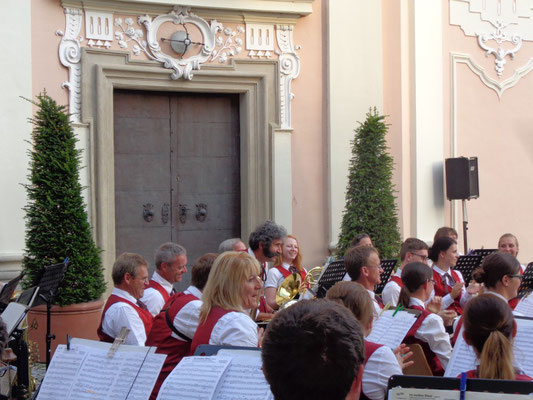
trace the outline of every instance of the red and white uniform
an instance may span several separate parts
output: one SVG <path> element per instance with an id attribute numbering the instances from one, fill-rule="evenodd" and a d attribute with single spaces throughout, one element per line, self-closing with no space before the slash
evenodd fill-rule
<path id="1" fill-rule="evenodd" d="M 381 400 L 385 398 L 389 378 L 393 375 L 402 375 L 402 370 L 393 352 L 389 347 L 369 342 L 365 340 L 365 359 L 364 370 L 362 380 L 362 384 L 361 399 Z"/>
<path id="2" fill-rule="evenodd" d="M 381 296 L 385 304 L 390 303 L 392 307 L 396 307 L 398 303 L 401 289 L 403 286 L 401 279 L 401 269 L 398 269 L 394 275 L 390 279 L 385 286 L 382 292 Z"/>
<path id="3" fill-rule="evenodd" d="M 150 397 L 151 400 L 155 400 L 162 384 L 166 378 L 183 357 L 188 355 L 193 337 L 198 326 L 199 313 L 202 303 L 196 295 L 190 293 L 191 286 L 186 292 L 174 294 L 164 306 L 161 312 L 156 316 L 151 330 L 146 341 L 146 346 L 157 346 L 156 353 L 163 354 L 168 354 Z M 174 332 L 169 326 L 169 321 L 171 321 L 173 327 L 178 333 Z"/>
<path id="4" fill-rule="evenodd" d="M 373 302 L 374 308 L 374 317 L 377 317 L 381 312 L 383 308 L 384 307 L 383 302 L 380 297 L 375 294 L 372 290 L 370 290 L 366 289 Z"/>
<path id="5" fill-rule="evenodd" d="M 450 358 L 452 353 L 452 349 L 449 336 L 445 329 L 442 318 L 436 314 L 430 312 L 425 309 L 424 302 L 416 298 L 410 298 L 409 308 L 423 311 L 417 320 L 406 336 L 403 342 L 408 345 L 412 343 L 419 343 L 424 351 L 427 361 L 435 376 L 442 376 Z"/>
<path id="6" fill-rule="evenodd" d="M 153 318 L 151 314 L 146 310 L 144 310 L 137 305 L 137 300 L 127 292 L 118 288 L 114 288 L 104 307 L 102 314 L 102 318 L 97 332 L 101 341 L 112 342 L 123 326 L 130 329 L 130 333 L 126 339 L 125 344 L 144 346 L 147 336 L 151 329 Z"/>
<path id="7" fill-rule="evenodd" d="M 256 347 L 258 346 L 257 326 L 255 322 L 247 315 L 243 312 L 222 309 L 214 306 L 204 322 L 200 324 L 193 338 L 190 354 L 192 355 L 198 346 L 202 344 Z"/>
<path id="8" fill-rule="evenodd" d="M 444 276 L 446 272 L 434 265 L 433 268 L 433 278 L 435 281 L 434 290 L 431 296 L 442 296 L 442 309 L 448 309 L 456 311 L 458 314 L 462 314 L 462 309 L 470 299 L 471 296 L 463 285 L 462 291 L 458 298 L 454 300 L 449 293 L 450 293 L 453 286 L 447 285 Z M 454 270 L 450 268 L 448 271 L 455 283 L 464 282 L 462 275 L 459 271 Z"/>
<path id="9" fill-rule="evenodd" d="M 276 266 L 270 269 L 267 274 L 267 278 L 264 286 L 265 288 L 272 287 L 279 288 L 284 279 L 291 275 L 290 268 L 290 264 L 284 263 L 280 266 Z M 305 280 L 306 272 L 304 271 L 298 271 L 303 282 L 304 278 Z"/>
<path id="10" fill-rule="evenodd" d="M 146 306 L 149 312 L 155 317 L 160 312 L 164 305 L 170 298 L 170 294 L 174 286 L 155 271 L 151 279 L 147 288 L 145 289 L 144 294 L 141 300 Z"/>

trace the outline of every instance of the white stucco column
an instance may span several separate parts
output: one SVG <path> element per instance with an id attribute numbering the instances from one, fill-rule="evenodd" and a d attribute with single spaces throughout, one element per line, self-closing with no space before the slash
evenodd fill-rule
<path id="1" fill-rule="evenodd" d="M 411 217 L 412 235 L 427 241 L 431 241 L 436 229 L 444 224 L 444 180 L 443 167 L 444 162 L 443 141 L 443 82 L 442 5 L 440 1 L 429 0 L 411 0 L 411 6 L 410 37 L 412 50 L 410 78 L 412 90 L 411 95 L 411 105 L 412 171 L 411 184 L 412 192 Z"/>
<path id="2" fill-rule="evenodd" d="M 359 121 L 363 121 L 370 108 L 376 106 L 379 112 L 383 112 L 383 104 L 381 1 L 374 0 L 364 1 L 342 0 L 329 0 L 328 5 L 328 37 L 327 42 L 328 90 L 328 173 L 329 189 L 328 193 L 329 213 L 329 230 L 328 235 L 330 248 L 336 247 L 344 210 L 349 161 L 351 157 L 351 142 Z"/>
<path id="3" fill-rule="evenodd" d="M 29 157 L 27 153 L 29 145 L 26 141 L 31 139 L 32 126 L 28 122 L 32 109 L 31 103 L 19 97 L 32 98 L 31 43 L 31 0 L 2 0 L 0 7 L 8 17 L 0 25 L 0 36 L 3 42 L 0 64 L 0 85 L 1 89 L 0 94 L 0 157 L 3 167 L 0 177 L 0 222 L 0 281 L 15 276 L 20 266 L 24 244 L 25 227 L 22 207 L 26 205 L 26 196 L 25 189 L 21 184 L 27 181 Z"/>

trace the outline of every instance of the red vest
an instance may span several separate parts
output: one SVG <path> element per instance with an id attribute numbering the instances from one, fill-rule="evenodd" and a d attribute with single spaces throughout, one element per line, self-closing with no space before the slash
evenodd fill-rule
<path id="1" fill-rule="evenodd" d="M 279 270 L 282 274 L 284 278 L 287 278 L 290 274 L 291 276 L 291 272 L 281 266 L 275 266 L 275 268 Z M 296 271 L 300 274 L 302 281 L 305 279 L 306 275 L 305 269 L 300 271 Z"/>
<path id="2" fill-rule="evenodd" d="M 533 379 L 527 375 L 523 374 L 515 374 L 515 379 L 513 380 L 524 381 L 532 381 Z M 471 370 L 466 372 L 466 374 L 467 378 L 472 379 L 478 379 L 478 373 L 477 369 L 475 370 Z M 461 374 L 459 374 L 458 377 L 461 377 Z"/>
<path id="3" fill-rule="evenodd" d="M 435 295 L 443 297 L 451 292 L 452 288 L 445 284 L 441 275 L 437 271 L 433 270 L 433 278 L 435 282 L 434 289 Z M 459 295 L 454 301 L 446 310 L 451 310 L 456 311 L 460 316 L 462 313 L 462 309 L 460 305 L 460 301 L 462 294 L 462 290 Z M 461 282 L 461 281 L 457 272 L 450 268 L 449 272 L 456 283 Z"/>
<path id="4" fill-rule="evenodd" d="M 152 288 L 156 290 L 161 294 L 163 298 L 165 303 L 167 303 L 170 298 L 170 295 L 162 285 L 157 282 L 153 280 L 150 280 L 148 286 L 148 288 Z"/>
<path id="5" fill-rule="evenodd" d="M 165 361 L 150 397 L 150 400 L 155 400 L 162 384 L 166 378 L 185 355 L 189 354 L 191 341 L 179 340 L 171 336 L 172 332 L 167 322 L 167 311 L 169 320 L 173 322 L 177 314 L 185 305 L 194 300 L 198 300 L 197 296 L 190 294 L 179 293 L 172 296 L 165 305 L 160 313 L 155 317 L 152 329 L 146 340 L 146 346 L 157 346 L 156 353 L 163 354 L 167 354 Z"/>
<path id="6" fill-rule="evenodd" d="M 454 332 L 451 341 L 452 347 L 455 346 L 455 345 L 463 324 L 463 316 L 460 316 L 459 320 L 458 321 Z"/>
<path id="7" fill-rule="evenodd" d="M 365 355 L 364 366 L 366 369 L 366 365 L 369 359 L 377 349 L 383 346 L 383 345 L 378 344 L 364 340 L 365 348 Z M 361 385 L 361 388 L 360 399 L 365 400 L 369 400 L 369 399 L 364 393 Z"/>
<path id="8" fill-rule="evenodd" d="M 226 314 L 231 312 L 234 310 L 226 310 L 216 306 L 212 308 L 205 321 L 199 325 L 193 338 L 189 355 L 193 355 L 197 347 L 202 344 L 209 344 L 211 334 L 214 327 L 217 322 L 221 318 Z"/>
<path id="9" fill-rule="evenodd" d="M 418 318 L 409 331 L 402 342 L 408 345 L 411 344 L 416 343 L 420 344 L 423 350 L 428 363 L 432 371 L 434 376 L 444 376 L 444 370 L 437 356 L 431 349 L 428 343 L 421 340 L 415 337 L 415 335 L 418 330 L 427 316 L 432 313 L 419 306 L 413 305 L 408 308 L 422 311 L 422 314 Z"/>
<path id="10" fill-rule="evenodd" d="M 521 299 L 520 297 L 516 297 L 509 300 L 508 303 L 512 310 L 514 310 L 520 301 Z"/>
<path id="11" fill-rule="evenodd" d="M 401 278 L 401 277 L 395 275 L 391 277 L 389 281 L 390 281 L 394 282 L 400 286 L 400 288 L 404 286 L 402 281 Z"/>
<path id="12" fill-rule="evenodd" d="M 103 332 L 102 327 L 102 323 L 106 313 L 110 306 L 116 303 L 123 302 L 128 304 L 133 307 L 138 314 L 144 325 L 147 337 L 150 332 L 152 325 L 153 321 L 153 317 L 150 312 L 141 308 L 135 304 L 130 301 L 116 295 L 112 295 L 108 299 L 104 307 L 101 318 L 100 324 L 97 330 L 97 333 L 100 340 L 104 342 L 113 343 L 115 339 Z"/>

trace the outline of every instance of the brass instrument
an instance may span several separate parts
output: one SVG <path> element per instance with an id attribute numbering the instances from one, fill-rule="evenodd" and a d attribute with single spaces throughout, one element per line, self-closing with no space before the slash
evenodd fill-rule
<path id="1" fill-rule="evenodd" d="M 290 305 L 294 304 L 295 298 L 299 295 L 302 282 L 301 277 L 299 273 L 296 272 L 291 274 L 283 280 L 276 293 L 276 302 L 280 307 L 282 309 Z"/>
<path id="2" fill-rule="evenodd" d="M 316 294 L 312 291 L 313 287 L 317 284 L 321 274 L 324 268 L 323 266 L 317 266 L 308 271 L 303 283 L 300 293 L 301 293 L 301 298 L 304 298 L 308 291 L 313 293 L 312 298 L 316 297 Z"/>

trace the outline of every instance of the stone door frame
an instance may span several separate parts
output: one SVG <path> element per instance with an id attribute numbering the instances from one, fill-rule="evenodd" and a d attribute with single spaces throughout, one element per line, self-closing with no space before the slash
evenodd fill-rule
<path id="1" fill-rule="evenodd" d="M 159 63 L 148 61 L 131 61 L 128 52 L 88 49 L 83 49 L 81 60 L 81 121 L 89 126 L 89 147 L 91 218 L 97 245 L 103 250 L 102 259 L 107 278 L 110 278 L 111 267 L 115 259 L 114 143 L 113 126 L 113 92 L 114 88 L 136 90 L 180 92 L 239 93 L 241 152 L 241 231 L 244 241 L 257 224 L 274 217 L 274 162 L 275 133 L 279 130 L 280 120 L 279 66 L 277 61 L 266 61 L 232 60 L 231 65 L 204 65 L 200 71 L 196 71 L 192 80 L 171 80 L 169 69 L 164 69 Z"/>

